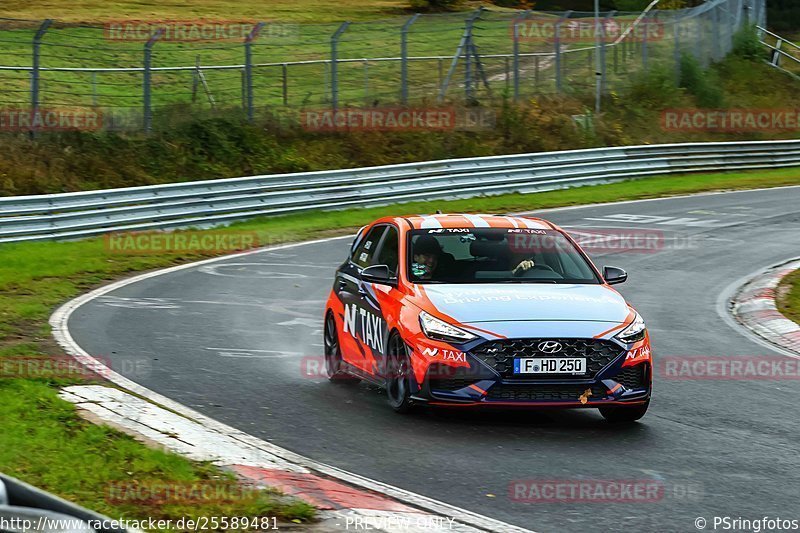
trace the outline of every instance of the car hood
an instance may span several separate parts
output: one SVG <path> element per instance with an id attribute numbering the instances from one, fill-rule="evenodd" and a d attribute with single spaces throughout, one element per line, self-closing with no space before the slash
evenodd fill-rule
<path id="1" fill-rule="evenodd" d="M 419 305 L 423 309 L 429 309 L 426 299 L 440 312 L 463 324 L 477 324 L 489 322 L 530 321 L 587 321 L 617 324 L 624 322 L 630 311 L 623 297 L 613 289 L 603 285 L 571 284 L 519 284 L 502 285 L 488 284 L 463 284 L 441 285 L 429 284 L 422 286 Z"/>

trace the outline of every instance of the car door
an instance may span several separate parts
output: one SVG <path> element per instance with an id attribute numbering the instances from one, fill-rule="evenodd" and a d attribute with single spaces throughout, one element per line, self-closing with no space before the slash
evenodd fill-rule
<path id="1" fill-rule="evenodd" d="M 373 374 L 380 348 L 374 349 L 377 344 L 375 332 L 376 324 L 380 322 L 380 315 L 375 316 L 376 310 L 365 297 L 367 287 L 360 281 L 360 271 L 371 265 L 381 240 L 387 228 L 387 224 L 380 224 L 368 229 L 366 234 L 355 246 L 348 260 L 338 272 L 336 282 L 340 299 L 344 308 L 342 334 L 350 339 L 342 339 L 342 357 L 345 362 L 369 374 Z"/>
<path id="2" fill-rule="evenodd" d="M 380 317 L 373 329 L 375 366 L 372 371 L 375 375 L 384 377 L 386 368 L 386 352 L 388 344 L 388 324 L 396 319 L 395 315 L 399 312 L 399 302 L 395 301 L 397 293 L 391 285 L 377 284 L 364 284 L 362 281 L 361 304 L 368 312 Z M 396 279 L 398 271 L 399 259 L 399 232 L 395 226 L 389 225 L 383 235 L 377 249 L 370 262 L 370 266 L 379 265 L 385 265 L 389 267 L 390 275 Z"/>

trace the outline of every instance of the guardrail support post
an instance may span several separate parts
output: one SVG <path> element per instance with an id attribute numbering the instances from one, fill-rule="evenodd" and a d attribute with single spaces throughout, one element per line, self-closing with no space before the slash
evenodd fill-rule
<path id="1" fill-rule="evenodd" d="M 266 23 L 258 22 L 246 37 L 244 42 L 245 62 L 245 83 L 247 120 L 252 123 L 254 119 L 254 102 L 253 79 L 252 43 Z"/>
<path id="2" fill-rule="evenodd" d="M 40 94 L 40 48 L 42 40 L 46 32 L 51 25 L 53 21 L 52 19 L 46 19 L 41 24 L 34 36 L 33 43 L 32 72 L 31 70 L 31 107 L 32 115 L 30 136 L 33 137 L 35 129 L 35 121 L 39 110 Z"/>
<path id="3" fill-rule="evenodd" d="M 333 112 L 337 112 L 338 104 L 339 89 L 338 84 L 338 46 L 340 37 L 350 24 L 350 22 L 343 22 L 331 37 L 331 100 Z"/>
<path id="4" fill-rule="evenodd" d="M 404 23 L 401 29 L 401 104 L 406 105 L 408 101 L 408 32 L 411 25 L 416 21 L 421 14 L 417 13 Z"/>
<path id="5" fill-rule="evenodd" d="M 144 65 L 143 88 L 143 124 L 145 132 L 150 132 L 152 125 L 151 90 L 152 64 L 152 49 L 157 40 L 164 34 L 164 28 L 159 28 L 144 45 Z"/>

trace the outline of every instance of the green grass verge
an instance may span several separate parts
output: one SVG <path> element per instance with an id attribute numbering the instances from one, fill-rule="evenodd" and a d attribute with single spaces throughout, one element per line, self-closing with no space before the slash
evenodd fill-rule
<path id="1" fill-rule="evenodd" d="M 312 3 L 301 0 L 253 0 L 245 3 L 235 0 L 190 0 L 182 2 L 143 2 L 139 0 L 120 0 L 111 4 L 103 0 L 77 0 L 68 4 L 58 4 L 57 19 L 72 22 L 90 22 L 125 19 L 140 20 L 173 20 L 204 19 L 209 20 L 232 19 L 260 19 L 316 23 L 342 20 L 361 21 L 405 12 L 409 4 L 404 0 L 316 0 Z M 55 16 L 53 3 L 32 3 L 25 0 L 5 0 L 3 7 L 4 17 L 43 20 Z"/>
<path id="2" fill-rule="evenodd" d="M 253 63 L 264 65 L 252 71 L 255 107 L 328 107 L 331 95 L 329 66 L 312 62 L 331 58 L 331 37 L 344 21 L 354 21 L 342 34 L 338 46 L 338 96 L 341 107 L 399 104 L 401 71 L 399 61 L 361 61 L 365 58 L 400 57 L 402 28 L 413 12 L 404 10 L 401 2 L 343 1 L 341 9 L 315 4 L 311 11 L 306 1 L 258 12 L 250 5 L 224 1 L 213 7 L 199 2 L 185 6 L 162 4 L 152 9 L 123 11 L 101 10 L 92 2 L 76 13 L 66 10 L 62 16 L 87 22 L 81 26 L 57 23 L 49 29 L 40 47 L 41 65 L 48 68 L 142 67 L 144 42 L 132 31 L 123 30 L 125 21 L 266 21 L 266 25 L 254 42 L 251 50 Z M 44 107 L 96 106 L 138 119 L 143 101 L 141 72 L 113 72 L 45 71 L 41 73 L 41 102 Z M 468 12 L 423 14 L 408 30 L 407 50 L 409 57 L 442 57 L 411 61 L 407 71 L 410 101 L 428 105 L 436 96 L 463 34 Z M 244 60 L 242 37 L 202 41 L 161 40 L 153 47 L 152 64 L 154 68 L 183 66 L 240 65 Z M 516 14 L 493 6 L 474 29 L 474 38 L 484 57 L 481 63 L 495 96 L 510 86 L 506 75 L 509 58 L 497 58 L 492 55 L 513 53 L 513 41 L 509 29 Z M 152 72 L 152 102 L 155 116 L 164 115 L 167 106 L 179 104 L 206 111 L 211 107 L 202 87 L 194 100 L 194 69 Z M 595 86 L 591 50 L 592 40 L 564 45 L 564 91 L 584 92 Z M 33 40 L 39 21 L 0 26 L 0 65 L 30 66 Z M 617 90 L 628 84 L 632 75 L 642 69 L 641 44 L 632 41 L 609 51 L 606 85 Z M 555 94 L 555 73 L 553 59 L 522 57 L 520 67 L 521 95 Z M 242 107 L 242 74 L 240 69 L 205 70 L 203 75 L 218 108 Z M 0 71 L 4 90 L 0 102 L 14 107 L 26 103 L 31 86 L 27 71 Z M 674 61 L 672 39 L 659 39 L 651 42 L 648 48 L 650 64 Z M 520 53 L 553 53 L 553 43 L 524 38 L 518 45 Z M 459 102 L 464 96 L 460 85 L 465 75 L 463 61 L 457 64 L 447 97 Z M 476 95 L 485 102 L 491 98 L 479 85 Z M 34 17 L 37 11 L 21 8 L 18 16 Z M 632 21 L 633 15 L 622 15 L 619 22 Z M 284 101 L 284 62 L 286 66 L 286 97 Z M 540 14 L 536 17 L 553 18 L 552 14 Z"/>
<path id="3" fill-rule="evenodd" d="M 110 502 L 104 497 L 109 483 L 136 481 L 140 483 L 216 480 L 222 473 L 209 465 L 193 463 L 176 455 L 148 448 L 129 437 L 107 427 L 95 426 L 79 418 L 73 406 L 57 397 L 57 388 L 77 381 L 55 375 L 0 380 L 0 470 L 109 515 L 132 517 L 155 516 L 163 517 L 262 514 L 307 520 L 314 512 L 306 505 L 288 502 L 266 492 L 249 500 L 226 504 L 210 502 L 201 505 L 133 506 Z M 20 356 L 45 358 L 62 356 L 49 334 L 48 318 L 55 306 L 99 284 L 135 272 L 201 259 L 210 254 L 142 255 L 109 254 L 102 237 L 79 241 L 0 244 L 0 363 Z M 261 243 L 277 243 L 344 234 L 382 215 L 442 211 L 457 212 L 508 212 L 601 202 L 647 198 L 714 190 L 742 189 L 800 184 L 800 167 L 782 170 L 659 177 L 525 195 L 515 194 L 448 201 L 418 202 L 395 206 L 311 213 L 253 220 L 235 224 L 224 231 L 256 231 Z"/>
<path id="4" fill-rule="evenodd" d="M 777 306 L 779 311 L 788 318 L 800 324 L 800 271 L 797 271 L 787 276 L 782 280 L 778 290 Z"/>

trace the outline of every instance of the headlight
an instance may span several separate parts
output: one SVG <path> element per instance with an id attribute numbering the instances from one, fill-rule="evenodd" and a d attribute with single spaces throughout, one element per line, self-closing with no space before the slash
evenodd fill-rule
<path id="1" fill-rule="evenodd" d="M 625 343 L 631 343 L 640 341 L 644 338 L 646 330 L 646 326 L 644 321 L 641 316 L 637 313 L 633 322 L 617 335 L 615 337 Z"/>
<path id="2" fill-rule="evenodd" d="M 446 341 L 465 342 L 477 338 L 477 336 L 438 319 L 423 311 L 420 314 L 419 320 L 423 331 L 429 338 L 436 340 Z"/>

